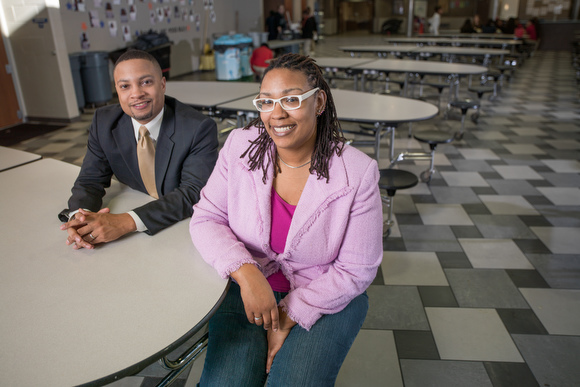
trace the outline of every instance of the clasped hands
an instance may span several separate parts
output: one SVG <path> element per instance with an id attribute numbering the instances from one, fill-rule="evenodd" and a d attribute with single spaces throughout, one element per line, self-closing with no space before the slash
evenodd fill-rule
<path id="1" fill-rule="evenodd" d="M 73 245 L 73 249 L 79 249 L 84 248 L 89 249 L 93 249 L 95 244 L 109 242 L 115 240 L 128 233 L 136 230 L 136 225 L 131 216 L 127 213 L 119 214 L 111 214 L 109 208 L 104 208 L 97 212 L 88 211 L 81 209 L 67 222 L 61 225 L 59 229 L 68 231 L 67 245 Z"/>
<path id="2" fill-rule="evenodd" d="M 231 275 L 240 286 L 241 295 L 248 321 L 252 324 L 261 325 L 267 331 L 268 349 L 266 372 L 269 373 L 272 364 L 275 356 L 282 346 L 289 334 L 291 330 L 296 324 L 282 309 L 278 307 L 272 290 L 267 280 L 258 268 L 251 264 L 246 264 Z"/>

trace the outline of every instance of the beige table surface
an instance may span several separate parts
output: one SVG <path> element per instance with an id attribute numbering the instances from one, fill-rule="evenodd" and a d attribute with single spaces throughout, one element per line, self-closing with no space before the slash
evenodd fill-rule
<path id="1" fill-rule="evenodd" d="M 70 386 L 88 383 L 98 385 L 135 372 L 154 362 L 184 341 L 204 324 L 223 295 L 227 285 L 200 257 L 192 243 L 188 231 L 187 219 L 153 236 L 135 233 L 92 250 L 74 250 L 65 244 L 66 233 L 60 230 L 57 215 L 66 205 L 73 182 L 79 171 L 79 167 L 51 159 L 45 159 L 0 173 L 0 233 L 2 240 L 0 247 L 0 386 Z M 105 198 L 113 212 L 124 212 L 152 199 L 114 181 Z"/>

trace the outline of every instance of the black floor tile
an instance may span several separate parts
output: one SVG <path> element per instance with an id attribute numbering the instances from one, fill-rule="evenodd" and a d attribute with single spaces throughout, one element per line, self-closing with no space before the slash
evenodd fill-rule
<path id="1" fill-rule="evenodd" d="M 398 224 L 403 225 L 423 225 L 423 222 L 419 214 L 396 214 L 396 217 Z"/>
<path id="2" fill-rule="evenodd" d="M 543 242 L 538 239 L 514 239 L 514 241 L 523 253 L 538 254 L 550 254 L 551 252 L 549 248 L 545 246 Z"/>
<path id="3" fill-rule="evenodd" d="M 527 364 L 523 363 L 486 362 L 483 363 L 494 387 L 540 387 Z M 550 386 L 542 386 L 546 387 Z"/>
<path id="4" fill-rule="evenodd" d="M 497 309 L 497 312 L 507 330 L 511 334 L 520 334 L 543 335 L 549 334 L 546 329 L 531 309 Z"/>
<path id="5" fill-rule="evenodd" d="M 502 179 L 501 175 L 499 173 L 495 172 L 480 172 L 481 177 L 487 180 L 492 179 Z"/>
<path id="6" fill-rule="evenodd" d="M 491 215 L 491 213 L 487 207 L 482 203 L 473 203 L 471 204 L 462 204 L 462 206 L 466 213 L 470 215 Z"/>
<path id="7" fill-rule="evenodd" d="M 456 268 L 472 268 L 472 265 L 465 253 L 461 252 L 437 252 L 436 254 L 443 269 Z"/>
<path id="8" fill-rule="evenodd" d="M 520 220 L 527 226 L 530 227 L 550 227 L 552 226 L 550 222 L 543 216 L 539 215 L 519 215 Z"/>
<path id="9" fill-rule="evenodd" d="M 383 250 L 386 251 L 405 251 L 407 250 L 405 246 L 404 242 L 402 238 L 401 238 L 388 237 L 383 239 Z"/>
<path id="10" fill-rule="evenodd" d="M 451 230 L 452 230 L 456 238 L 482 238 L 482 235 L 479 230 L 476 226 L 451 226 Z"/>
<path id="11" fill-rule="evenodd" d="M 475 194 L 480 195 L 495 195 L 498 193 L 491 187 L 472 187 L 472 191 L 473 190 Z"/>
<path id="12" fill-rule="evenodd" d="M 550 287 L 541 275 L 535 270 L 527 270 L 509 269 L 505 269 L 506 272 L 516 287 L 521 288 L 548 288 Z"/>
<path id="13" fill-rule="evenodd" d="M 398 331 L 394 331 L 394 336 L 397 349 L 398 357 L 406 359 L 416 359 L 439 360 L 440 358 L 432 333 L 429 331 Z"/>
<path id="14" fill-rule="evenodd" d="M 450 287 L 444 286 L 419 286 L 418 288 L 421 298 L 424 307 L 458 307 L 457 301 Z"/>
<path id="15" fill-rule="evenodd" d="M 436 203 L 436 200 L 433 195 L 418 195 L 414 194 L 416 195 L 411 195 L 412 199 L 413 199 L 414 203 Z"/>
<path id="16" fill-rule="evenodd" d="M 549 200 L 549 199 L 544 196 L 529 196 L 527 195 L 523 197 L 532 205 L 549 205 L 553 203 Z"/>

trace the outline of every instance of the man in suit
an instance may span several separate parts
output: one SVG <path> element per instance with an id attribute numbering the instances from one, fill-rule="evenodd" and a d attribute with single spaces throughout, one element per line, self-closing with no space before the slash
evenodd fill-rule
<path id="1" fill-rule="evenodd" d="M 216 122 L 165 94 L 166 81 L 157 60 L 145 51 L 129 50 L 118 59 L 114 69 L 114 78 L 119 104 L 103 107 L 95 112 L 89 134 L 88 147 L 79 176 L 74 184 L 67 208 L 58 215 L 64 223 L 60 228 L 68 232 L 67 244 L 72 245 L 74 249 L 93 248 L 95 244 L 109 242 L 131 232 L 142 231 L 151 235 L 193 214 L 192 206 L 199 200 L 200 191 L 207 181 L 217 160 L 218 146 Z M 147 193 L 157 199 L 127 213 L 113 214 L 106 208 L 101 209 L 105 188 L 109 187 L 112 175 L 131 188 Z"/>

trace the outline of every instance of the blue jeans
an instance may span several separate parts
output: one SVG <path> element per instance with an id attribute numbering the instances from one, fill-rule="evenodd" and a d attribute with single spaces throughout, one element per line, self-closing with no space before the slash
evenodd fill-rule
<path id="1" fill-rule="evenodd" d="M 307 331 L 298 325 L 294 326 L 282 347 L 275 357 L 269 375 L 265 373 L 267 354 L 267 332 L 261 327 L 249 323 L 246 317 L 239 286 L 233 282 L 224 301 L 209 322 L 209 340 L 206 357 L 200 383 L 202 387 L 258 386 L 263 387 L 267 381 L 267 386 L 333 386 L 341 366 L 349 350 L 365 319 L 368 308 L 368 298 L 365 292 L 351 301 L 348 306 L 339 313 L 323 316 Z M 278 303 L 287 293 L 273 292 Z"/>

